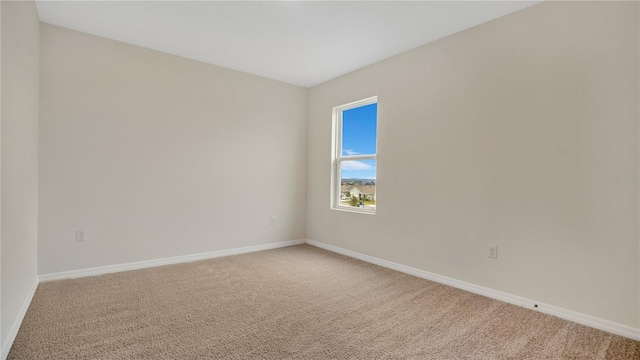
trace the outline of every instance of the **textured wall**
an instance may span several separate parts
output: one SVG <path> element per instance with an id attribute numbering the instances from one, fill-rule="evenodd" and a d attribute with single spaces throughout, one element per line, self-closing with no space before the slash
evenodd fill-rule
<path id="1" fill-rule="evenodd" d="M 306 137 L 306 89 L 70 30 L 43 23 L 41 34 L 41 133 L 39 270 L 41 274 L 255 245 L 305 237 Z M 87 241 L 75 243 L 75 230 L 85 230 Z M 276 216 L 276 226 L 270 226 L 270 216 Z"/>
<path id="2" fill-rule="evenodd" d="M 639 14 L 637 2 L 546 2 L 418 48 L 309 89 L 307 234 L 308 238 L 630 326 L 639 327 L 640 284 L 639 233 L 638 224 Z M 330 210 L 331 107 L 375 95 L 379 101 L 377 213 L 373 216 Z M 488 244 L 499 245 L 498 260 L 488 259 Z"/>
<path id="3" fill-rule="evenodd" d="M 2 198 L 1 213 L 1 319 L 0 339 L 3 353 L 9 350 L 6 347 L 11 331 L 19 318 L 20 311 L 37 279 L 38 171 L 38 120 L 39 112 L 38 95 L 39 83 L 38 79 L 39 65 L 39 20 L 33 1 L 17 2 L 1 1 L 1 85 L 2 89 L 1 126 L 1 194 Z"/>

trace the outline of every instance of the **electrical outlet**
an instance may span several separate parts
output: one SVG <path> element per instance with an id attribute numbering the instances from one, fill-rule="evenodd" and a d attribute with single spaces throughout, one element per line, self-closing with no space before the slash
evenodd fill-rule
<path id="1" fill-rule="evenodd" d="M 275 225 L 276 223 L 276 218 L 273 216 L 271 216 L 270 219 L 270 225 Z"/>
<path id="2" fill-rule="evenodd" d="M 489 252 L 488 257 L 493 259 L 497 259 L 498 247 L 497 245 L 489 245 Z"/>
<path id="3" fill-rule="evenodd" d="M 86 240 L 85 231 L 83 230 L 76 230 L 75 233 L 75 241 L 78 242 L 85 242 Z"/>

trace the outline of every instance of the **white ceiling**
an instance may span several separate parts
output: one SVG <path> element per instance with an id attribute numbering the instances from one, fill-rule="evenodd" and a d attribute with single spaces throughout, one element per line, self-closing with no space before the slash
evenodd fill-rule
<path id="1" fill-rule="evenodd" d="M 310 87 L 421 45 L 535 4 L 539 1 L 320 1 L 62 1 L 36 0 L 40 21 L 92 34 L 305 87 Z"/>

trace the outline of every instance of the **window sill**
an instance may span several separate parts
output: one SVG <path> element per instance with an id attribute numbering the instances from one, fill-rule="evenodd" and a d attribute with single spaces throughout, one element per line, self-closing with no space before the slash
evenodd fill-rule
<path id="1" fill-rule="evenodd" d="M 346 212 L 357 213 L 369 215 L 375 215 L 376 211 L 375 209 L 371 209 L 354 207 L 338 206 L 334 206 L 330 209 L 334 210 Z"/>

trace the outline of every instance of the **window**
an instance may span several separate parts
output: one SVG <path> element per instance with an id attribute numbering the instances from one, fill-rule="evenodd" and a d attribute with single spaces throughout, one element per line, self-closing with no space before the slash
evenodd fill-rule
<path id="1" fill-rule="evenodd" d="M 331 205 L 333 209 L 344 210 L 374 214 L 376 209 L 376 180 L 377 158 L 377 97 L 369 98 L 333 108 L 332 186 L 332 198 Z"/>

